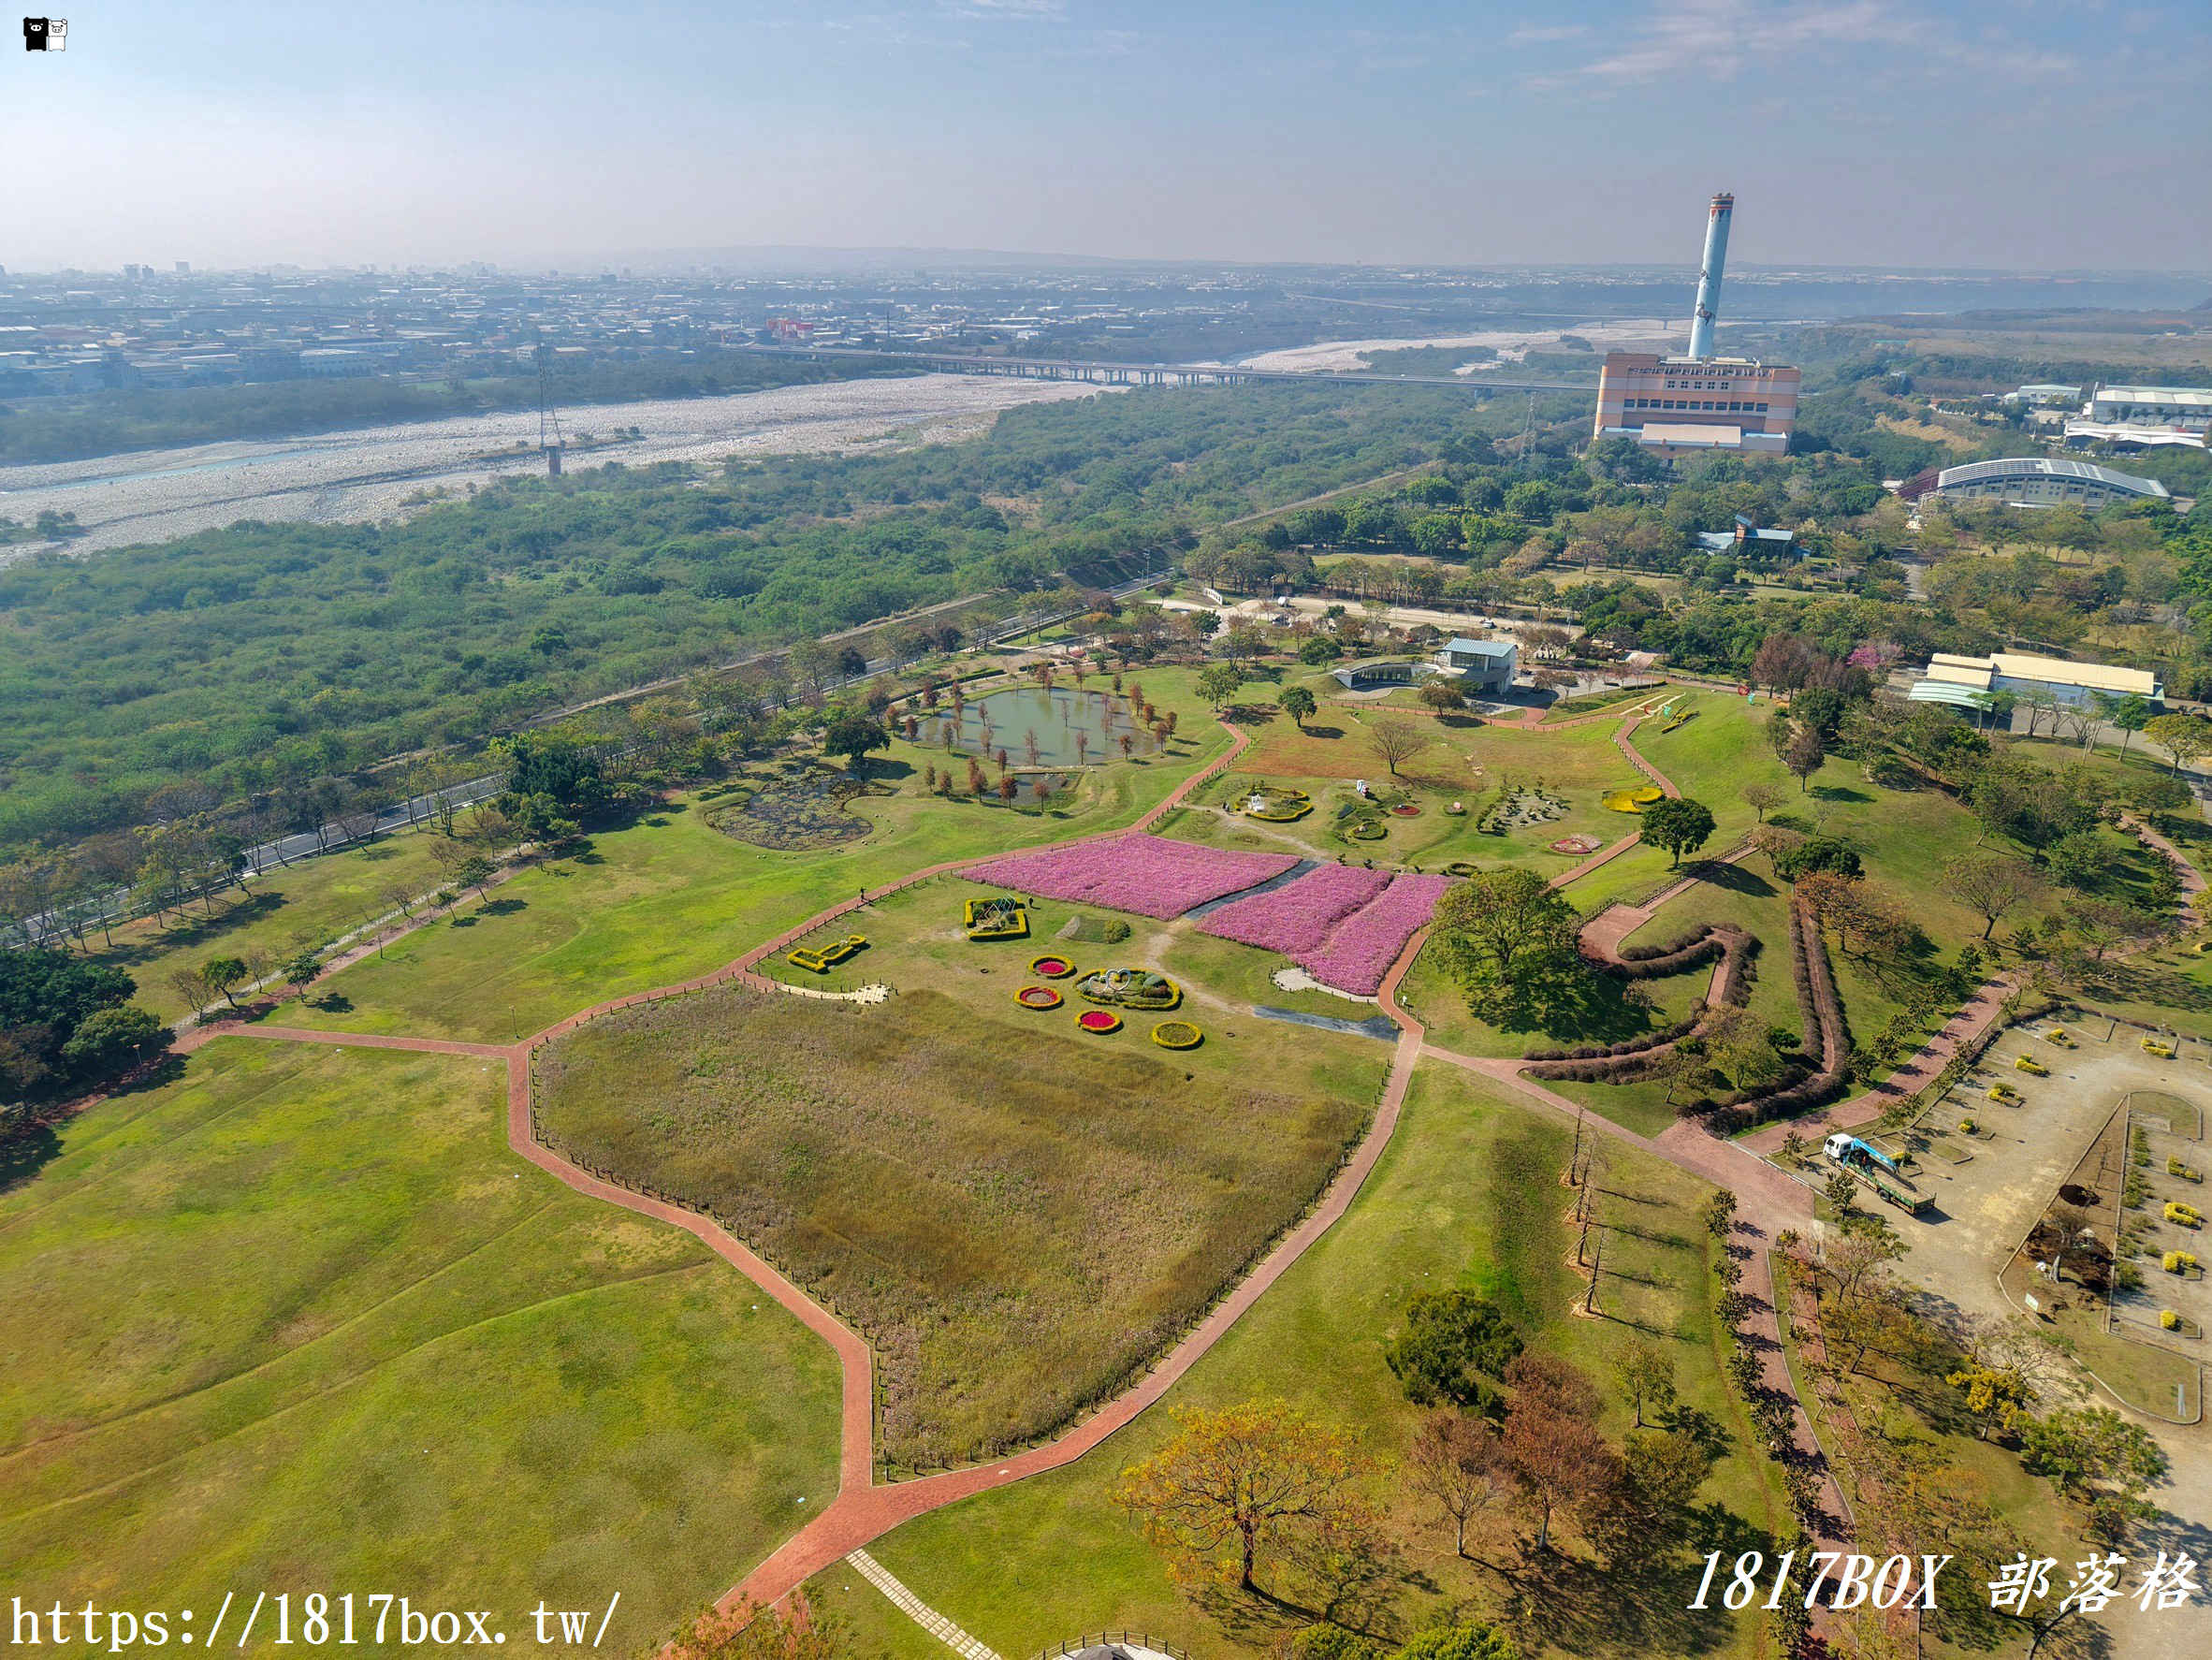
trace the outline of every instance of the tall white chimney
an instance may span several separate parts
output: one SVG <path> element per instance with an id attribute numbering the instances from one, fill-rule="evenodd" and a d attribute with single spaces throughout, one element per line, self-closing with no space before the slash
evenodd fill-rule
<path id="1" fill-rule="evenodd" d="M 1711 199 L 1688 354 L 1692 359 L 1708 359 L 1714 356 L 1714 334 L 1720 291 L 1724 275 L 1734 198 L 1731 193 L 1717 193 Z"/>

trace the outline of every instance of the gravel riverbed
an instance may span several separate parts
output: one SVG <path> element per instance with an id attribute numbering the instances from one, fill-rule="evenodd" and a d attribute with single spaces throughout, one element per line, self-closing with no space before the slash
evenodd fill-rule
<path id="1" fill-rule="evenodd" d="M 79 554 L 180 536 L 245 519 L 355 522 L 389 518 L 417 509 L 426 491 L 456 495 L 501 474 L 541 470 L 534 409 L 278 439 L 215 444 L 46 465 L 0 469 L 0 516 L 29 524 L 44 510 L 73 513 L 87 533 L 64 544 L 21 543 L 0 548 L 0 562 L 55 546 Z M 935 374 L 907 378 L 861 380 L 710 397 L 571 407 L 560 413 L 570 441 L 593 433 L 602 444 L 566 458 L 571 471 L 617 460 L 633 466 L 666 460 L 710 461 L 730 456 L 817 453 L 955 440 L 985 432 L 1001 410 L 1025 403 L 1099 395 L 1103 388 L 1082 384 Z M 618 430 L 634 427 L 642 437 L 605 443 Z"/>

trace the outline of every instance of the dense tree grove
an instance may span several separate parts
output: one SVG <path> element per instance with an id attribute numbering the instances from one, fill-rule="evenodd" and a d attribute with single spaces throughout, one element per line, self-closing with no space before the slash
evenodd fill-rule
<path id="1" fill-rule="evenodd" d="M 1049 589 L 1071 576 L 1117 575 L 1132 553 L 1182 540 L 1191 526 L 1390 471 L 1477 427 L 1482 407 L 1448 392 L 1379 389 L 1373 395 L 1288 387 L 1134 393 L 1009 411 L 982 441 L 891 454 L 735 462 L 711 478 L 679 463 L 507 481 L 397 525 L 252 524 L 92 559 L 40 558 L 0 572 L 14 648 L 0 674 L 0 843 L 77 837 L 142 819 L 151 794 L 189 781 L 225 802 L 436 743 L 480 737 L 548 708 L 963 594 Z"/>

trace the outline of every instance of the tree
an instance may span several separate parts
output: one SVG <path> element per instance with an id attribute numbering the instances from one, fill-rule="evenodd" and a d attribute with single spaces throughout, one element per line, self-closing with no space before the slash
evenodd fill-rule
<path id="1" fill-rule="evenodd" d="M 1702 804 L 1687 797 L 1663 797 L 1645 806 L 1640 816 L 1639 841 L 1670 851 L 1673 866 L 1679 866 L 1683 852 L 1693 852 L 1706 843 L 1716 826 L 1712 812 Z"/>
<path id="2" fill-rule="evenodd" d="M 1502 1505 L 1510 1494 L 1514 1478 L 1502 1461 L 1497 1428 L 1485 1419 L 1443 1410 L 1425 1420 L 1411 1442 L 1406 1462 L 1407 1478 L 1416 1491 L 1433 1500 L 1454 1526 L 1456 1555 L 1466 1557 L 1469 1523 L 1476 1515 Z"/>
<path id="3" fill-rule="evenodd" d="M 1390 773 L 1396 777 L 1401 763 L 1409 760 L 1425 746 L 1426 738 L 1410 724 L 1399 720 L 1382 719 L 1371 723 L 1368 730 L 1369 743 L 1378 758 L 1384 761 Z"/>
<path id="4" fill-rule="evenodd" d="M 1435 1625 L 1417 1633 L 1397 1650 L 1391 1660 L 1518 1660 L 1519 1651 L 1504 1632 L 1488 1624 L 1471 1622 L 1449 1625 Z"/>
<path id="5" fill-rule="evenodd" d="M 2033 1404 L 2037 1394 L 2029 1380 L 2015 1369 L 1980 1362 L 1971 1362 L 1946 1375 L 1945 1382 L 1961 1391 L 1968 1411 L 1977 1419 L 1977 1438 L 1986 1438 L 1991 1425 L 2009 1433 L 2020 1416 Z"/>
<path id="6" fill-rule="evenodd" d="M 2026 1419 L 2020 1425 L 2022 1464 L 2030 1473 L 2048 1477 L 2062 1494 L 2088 1506 L 2092 1531 L 2104 1538 L 2122 1536 L 2131 1522 L 2157 1512 L 2143 1494 L 2167 1478 L 2168 1457 L 2147 1432 L 2106 1406 L 2059 1409 L 2040 1419 Z"/>
<path id="7" fill-rule="evenodd" d="M 94 1012 L 80 1023 L 61 1048 L 61 1056 L 72 1070 L 81 1074 L 98 1074 L 117 1070 L 168 1042 L 171 1031 L 151 1012 L 135 1003 L 109 1006 Z"/>
<path id="8" fill-rule="evenodd" d="M 1632 1431 L 1624 1439 L 1623 1450 L 1626 1495 L 1632 1507 L 1652 1521 L 1672 1520 L 1689 1507 L 1710 1473 L 1712 1459 L 1693 1434 L 1682 1431 Z"/>
<path id="9" fill-rule="evenodd" d="M 1799 779 L 1801 794 L 1808 789 L 1810 778 L 1821 768 L 1826 757 L 1826 748 L 1818 732 L 1808 726 L 1794 728 L 1780 754 L 1784 767 Z"/>
<path id="10" fill-rule="evenodd" d="M 484 896 L 486 885 L 498 869 L 491 860 L 478 853 L 465 858 L 455 870 L 456 880 L 478 892 L 480 898 Z"/>
<path id="11" fill-rule="evenodd" d="M 1759 820 L 1763 824 L 1767 813 L 1782 805 L 1786 798 L 1785 794 L 1779 786 L 1762 782 L 1745 786 L 1739 794 L 1746 804 L 1754 807 Z"/>
<path id="12" fill-rule="evenodd" d="M 2212 750 L 2212 723 L 2195 715 L 2174 713 L 2148 721 L 2143 730 L 2148 740 L 2168 751 L 2173 763 L 2171 770 L 2177 773 L 2182 765 L 2191 764 Z"/>
<path id="13" fill-rule="evenodd" d="M 1983 853 L 1969 853 L 1950 863 L 1943 873 L 1942 883 L 1945 894 L 1986 919 L 1983 940 L 1990 939 L 1996 922 L 2033 896 L 2038 886 L 2033 871 L 2021 860 Z"/>
<path id="14" fill-rule="evenodd" d="M 1216 1561 L 1225 1548 L 1232 1554 L 1241 1589 L 1254 1592 L 1263 1553 L 1321 1535 L 1360 1531 L 1367 1522 L 1367 1510 L 1355 1487 L 1368 1467 L 1350 1434 L 1315 1423 L 1280 1401 L 1251 1401 L 1211 1413 L 1185 1408 L 1174 1413 L 1177 1434 L 1149 1460 L 1122 1471 L 1112 1496 L 1133 1514 L 1154 1547 L 1193 1565 Z"/>
<path id="15" fill-rule="evenodd" d="M 890 737 L 881 722 L 857 708 L 841 707 L 832 712 L 825 727 L 823 744 L 824 753 L 848 757 L 848 771 L 856 775 L 862 770 L 868 751 L 889 748 Z"/>
<path id="16" fill-rule="evenodd" d="M 1464 986 L 1494 977 L 1509 981 L 1525 962 L 1572 951 L 1579 919 L 1572 905 L 1536 873 L 1519 866 L 1480 872 L 1448 888 L 1438 901 L 1431 929 L 1442 960 Z"/>
<path id="17" fill-rule="evenodd" d="M 2045 865 L 2053 881 L 2062 888 L 2078 893 L 2096 887 L 2103 880 L 2111 863 L 2111 854 L 2103 839 L 2093 831 L 2078 831 L 2060 837 L 2044 851 Z"/>
<path id="18" fill-rule="evenodd" d="M 1468 705 L 1464 682 L 1455 676 L 1444 675 L 1429 677 L 1419 690 L 1418 696 L 1422 703 L 1441 715 L 1463 712 Z"/>
<path id="19" fill-rule="evenodd" d="M 1416 1293 L 1407 1305 L 1404 1332 L 1385 1351 L 1385 1361 L 1413 1403 L 1428 1406 L 1441 1400 L 1463 1408 L 1491 1411 L 1500 1404 L 1497 1392 L 1483 1377 L 1499 1378 L 1522 1349 L 1521 1334 L 1499 1307 L 1472 1290 L 1454 1289 Z"/>
<path id="20" fill-rule="evenodd" d="M 1857 878 L 1863 866 L 1857 851 L 1837 837 L 1812 837 L 1773 852 L 1772 862 L 1778 875 L 1794 885 L 1817 873 L 1844 878 Z"/>
<path id="21" fill-rule="evenodd" d="M 725 1613 L 709 1605 L 680 1627 L 662 1653 L 667 1660 L 851 1660 L 866 1652 L 855 1642 L 843 1620 L 835 1613 L 812 1608 L 803 1591 L 793 1594 L 788 1611 L 755 1604 L 749 1598 Z"/>
<path id="22" fill-rule="evenodd" d="M 2149 701 L 2142 693 L 2132 693 L 2119 697 L 2097 693 L 2100 710 L 2106 721 L 2123 734 L 2122 753 L 2124 757 L 2130 742 L 2134 735 L 2147 729 L 2153 718 Z"/>
<path id="23" fill-rule="evenodd" d="M 1620 1460 L 1594 1425 L 1596 1392 L 1573 1365 L 1550 1356 L 1527 1352 L 1508 1367 L 1507 1380 L 1516 1390 L 1502 1430 L 1501 1453 L 1519 1478 L 1538 1524 L 1535 1549 L 1550 1551 L 1552 1527 L 1559 1513 L 1580 1514 L 1620 1485 Z"/>
<path id="24" fill-rule="evenodd" d="M 1675 1399 L 1675 1368 L 1671 1355 L 1655 1344 L 1641 1338 L 1632 1340 L 1614 1363 L 1623 1396 L 1631 1405 L 1636 1428 L 1645 1428 L 1644 1412 L 1648 1406 L 1658 1410 L 1671 1407 Z"/>
<path id="25" fill-rule="evenodd" d="M 1233 663 L 1210 665 L 1198 676 L 1197 689 L 1217 711 L 1234 696 L 1244 684 L 1245 677 L 1242 669 Z"/>
<path id="26" fill-rule="evenodd" d="M 287 983 L 298 995 L 304 995 L 306 988 L 320 975 L 322 964 L 318 951 L 311 947 L 298 951 L 284 965 L 283 972 Z"/>
<path id="27" fill-rule="evenodd" d="M 1303 686 L 1294 685 L 1285 690 L 1279 700 L 1280 706 L 1302 731 L 1304 722 L 1317 711 L 1317 701 L 1311 690 Z"/>
<path id="28" fill-rule="evenodd" d="M 1315 634 L 1300 644 L 1298 653 L 1301 663 L 1310 667 L 1318 667 L 1334 661 L 1342 655 L 1342 648 L 1334 640 L 1324 634 Z"/>
<path id="29" fill-rule="evenodd" d="M 233 989 L 246 980 L 246 966 L 242 959 L 235 956 L 218 956 L 202 964 L 200 973 L 210 988 L 221 994 L 228 1005 L 234 1009 L 238 1006 L 232 995 Z"/>

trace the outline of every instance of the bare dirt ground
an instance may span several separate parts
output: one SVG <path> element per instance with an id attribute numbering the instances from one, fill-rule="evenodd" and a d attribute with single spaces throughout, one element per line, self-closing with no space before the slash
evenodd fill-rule
<path id="1" fill-rule="evenodd" d="M 1972 1156 L 1957 1165 L 1924 1153 L 1914 1172 L 1914 1186 L 1934 1197 L 1935 1210 L 1924 1220 L 1880 1207 L 1911 1248 L 1899 1274 L 1969 1315 L 2001 1317 L 2019 1313 L 2000 1289 L 1997 1277 L 2031 1225 L 2131 1091 L 2156 1092 L 2212 1106 L 2212 1046 L 2187 1041 L 2175 1060 L 2159 1059 L 2144 1052 L 2134 1029 L 2094 1020 L 2062 1023 L 2080 1047 L 2063 1051 L 2038 1036 L 2052 1021 L 2014 1028 L 1991 1046 L 1973 1076 L 1930 1113 L 1926 1125 L 1951 1132 L 1964 1115 L 1989 1131 L 1986 1136 L 1943 1135 L 1940 1140 Z M 2169 1481 L 2153 1495 L 2169 1513 L 2147 1526 L 2130 1548 L 2122 1589 L 2131 1594 L 2161 1549 L 2212 1561 L 2212 1426 L 2179 1426 L 2131 1414 L 2154 1434 L 2171 1460 Z M 2100 1617 L 2114 1660 L 2181 1660 L 2212 1653 L 2212 1604 L 2202 1594 L 2182 1609 L 2140 1610 L 2130 1601 L 2114 1602 Z M 2010 1108 L 1986 1099 L 1987 1086 L 2000 1080 L 2017 1089 L 2025 1104 Z M 2013 1060 L 2029 1054 L 2051 1070 L 2042 1079 L 2017 1070 Z M 2163 1178 L 2163 1152 L 2154 1164 L 2152 1191 L 2183 1186 Z M 2154 1291 L 2164 1277 L 2154 1256 L 2144 1263 Z M 2190 1163 L 2204 1165 L 2203 1143 L 2191 1143 Z M 2061 1589 L 2073 1567 L 2066 1563 L 2053 1578 Z"/>
<path id="2" fill-rule="evenodd" d="M 534 409 L 340 431 L 292 439 L 226 443 L 0 471 L 0 514 L 28 523 L 43 510 L 72 513 L 90 533 L 64 544 L 26 543 L 0 551 L 0 559 L 19 558 L 57 545 L 75 554 L 162 540 L 249 519 L 356 522 L 403 515 L 426 490 L 457 496 L 501 474 L 542 471 Z M 772 389 L 750 393 L 569 408 L 560 416 L 567 435 L 594 434 L 604 445 L 570 456 L 571 469 L 618 461 L 632 466 L 950 441 L 981 434 L 1008 406 L 1097 395 L 1102 388 L 1082 384 L 936 374 Z M 638 439 L 604 442 L 632 426 L 643 430 Z"/>

